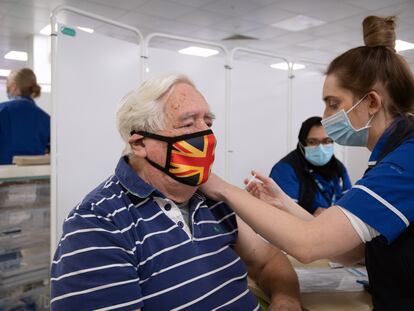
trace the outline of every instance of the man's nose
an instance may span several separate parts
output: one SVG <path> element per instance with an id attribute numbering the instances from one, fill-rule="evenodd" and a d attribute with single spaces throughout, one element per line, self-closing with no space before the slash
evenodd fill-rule
<path id="1" fill-rule="evenodd" d="M 201 121 L 197 123 L 197 128 L 201 131 L 209 129 L 211 127 L 203 120 L 199 120 Z"/>

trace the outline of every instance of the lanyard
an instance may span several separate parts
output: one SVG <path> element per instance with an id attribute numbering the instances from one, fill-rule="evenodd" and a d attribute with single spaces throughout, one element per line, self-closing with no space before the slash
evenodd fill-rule
<path id="1" fill-rule="evenodd" d="M 317 186 L 321 193 L 329 204 L 330 204 L 330 206 L 334 205 L 336 202 L 336 190 L 334 186 L 333 188 L 333 194 L 331 198 L 329 196 L 326 190 L 320 182 L 319 182 L 315 176 L 312 176 Z M 330 183 L 332 184 L 332 180 Z"/>

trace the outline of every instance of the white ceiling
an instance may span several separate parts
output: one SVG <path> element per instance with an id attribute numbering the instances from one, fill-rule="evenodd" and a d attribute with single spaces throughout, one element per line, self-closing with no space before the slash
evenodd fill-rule
<path id="1" fill-rule="evenodd" d="M 50 10 L 62 3 L 136 27 L 145 35 L 152 32 L 160 32 L 219 42 L 229 47 L 240 46 L 267 51 L 285 56 L 291 59 L 307 59 L 326 64 L 334 57 L 345 50 L 362 44 L 361 23 L 364 17 L 370 15 L 396 15 L 398 19 L 397 38 L 414 43 L 414 0 L 0 0 L 0 68 L 12 69 L 24 66 L 22 62 L 6 60 L 2 57 L 10 50 L 28 50 L 31 35 L 39 33 L 40 29 L 49 23 Z M 270 25 L 300 14 L 325 21 L 324 25 L 297 32 L 292 32 L 273 27 Z M 77 22 L 83 26 L 93 27 L 96 31 L 121 35 L 120 32 L 102 23 L 79 17 Z M 234 41 L 220 41 L 224 38 L 236 34 L 241 34 L 258 38 L 258 40 Z M 414 65 L 414 49 L 402 53 L 410 63 Z"/>

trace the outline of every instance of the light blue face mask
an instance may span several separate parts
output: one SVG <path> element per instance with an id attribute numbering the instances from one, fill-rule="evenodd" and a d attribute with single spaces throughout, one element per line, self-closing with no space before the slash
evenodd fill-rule
<path id="1" fill-rule="evenodd" d="M 359 129 L 355 129 L 350 121 L 348 114 L 366 98 L 368 94 L 366 94 L 351 108 L 348 111 L 342 110 L 327 118 L 321 120 L 322 125 L 325 129 L 329 137 L 330 137 L 337 143 L 344 146 L 367 146 L 370 124 L 374 116 L 371 117 L 365 126 Z"/>
<path id="2" fill-rule="evenodd" d="M 316 166 L 323 166 L 328 163 L 331 159 L 334 153 L 334 149 L 333 144 L 328 144 L 326 145 L 320 144 L 317 146 L 306 146 L 304 147 L 305 153 L 305 157 L 307 161 Z"/>

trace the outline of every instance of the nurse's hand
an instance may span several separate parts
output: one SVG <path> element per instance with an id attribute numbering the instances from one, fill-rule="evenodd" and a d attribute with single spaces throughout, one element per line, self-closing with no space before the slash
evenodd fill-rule
<path id="1" fill-rule="evenodd" d="M 248 185 L 248 179 L 245 179 L 244 182 L 246 186 L 246 190 L 251 194 L 257 198 L 267 203 L 277 207 L 281 209 L 285 206 L 286 195 L 280 187 L 275 183 L 273 179 L 253 170 L 251 173 L 254 176 L 256 176 L 256 180 L 249 183 Z"/>

